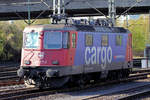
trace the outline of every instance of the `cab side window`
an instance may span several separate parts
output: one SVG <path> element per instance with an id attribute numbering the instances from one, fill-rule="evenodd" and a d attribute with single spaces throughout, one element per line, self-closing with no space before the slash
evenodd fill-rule
<path id="1" fill-rule="evenodd" d="M 74 32 L 72 35 L 72 48 L 76 48 L 76 34 Z"/>
<path id="2" fill-rule="evenodd" d="M 122 35 L 117 35 L 116 38 L 116 46 L 122 46 Z"/>
<path id="3" fill-rule="evenodd" d="M 101 45 L 104 46 L 108 46 L 108 35 L 102 35 L 101 40 Z"/>

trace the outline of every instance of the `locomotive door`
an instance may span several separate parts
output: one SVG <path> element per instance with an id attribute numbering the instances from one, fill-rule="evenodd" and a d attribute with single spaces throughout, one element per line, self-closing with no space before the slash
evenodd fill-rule
<path id="1" fill-rule="evenodd" d="M 128 41 L 129 45 L 129 49 L 128 47 L 129 51 L 129 61 L 132 61 L 132 35 L 130 33 L 129 38 L 129 43 Z"/>
<path id="2" fill-rule="evenodd" d="M 132 51 L 132 35 L 130 34 L 128 34 L 127 48 L 127 53 L 126 58 L 128 59 L 126 59 L 128 62 L 128 67 L 132 67 L 132 58 L 133 60 Z"/>
<path id="3" fill-rule="evenodd" d="M 73 31 L 71 31 L 69 35 L 70 35 L 70 42 L 69 55 L 69 65 L 73 65 L 74 63 L 75 52 L 76 48 L 77 36 L 77 32 Z"/>

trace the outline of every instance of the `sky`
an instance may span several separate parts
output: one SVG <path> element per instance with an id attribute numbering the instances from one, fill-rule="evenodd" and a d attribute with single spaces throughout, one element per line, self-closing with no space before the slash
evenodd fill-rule
<path id="1" fill-rule="evenodd" d="M 141 15 L 130 15 L 130 19 L 138 19 L 140 16 Z"/>

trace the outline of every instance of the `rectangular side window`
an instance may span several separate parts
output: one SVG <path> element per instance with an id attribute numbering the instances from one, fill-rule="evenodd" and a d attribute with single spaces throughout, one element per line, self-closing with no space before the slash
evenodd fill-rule
<path id="1" fill-rule="evenodd" d="M 85 37 L 85 43 L 86 41 L 85 45 L 88 46 L 92 46 L 93 44 L 93 36 L 89 34 L 86 34 Z"/>
<path id="2" fill-rule="evenodd" d="M 68 32 L 64 32 L 62 36 L 63 38 L 63 48 L 69 48 L 69 33 Z"/>
<path id="3" fill-rule="evenodd" d="M 121 46 L 122 44 L 122 35 L 117 35 L 116 38 L 116 44 L 117 46 Z"/>
<path id="4" fill-rule="evenodd" d="M 104 46 L 108 46 L 108 35 L 102 35 L 101 40 L 101 45 Z"/>
<path id="5" fill-rule="evenodd" d="M 74 32 L 72 35 L 72 48 L 76 48 L 76 34 Z"/>
<path id="6" fill-rule="evenodd" d="M 47 49 L 61 49 L 62 47 L 62 32 L 56 31 L 48 31 L 44 32 L 44 48 Z"/>

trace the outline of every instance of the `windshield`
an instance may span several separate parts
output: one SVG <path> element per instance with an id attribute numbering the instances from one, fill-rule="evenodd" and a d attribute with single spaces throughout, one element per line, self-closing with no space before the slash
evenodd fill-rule
<path id="1" fill-rule="evenodd" d="M 24 48 L 29 48 L 34 49 L 38 48 L 39 44 L 39 36 L 38 32 L 31 32 L 29 33 L 24 33 Z"/>
<path id="2" fill-rule="evenodd" d="M 44 34 L 44 48 L 47 49 L 58 49 L 62 48 L 62 32 L 56 32 L 58 31 L 52 32 L 54 31 L 49 32 L 51 31 L 46 31 Z"/>

